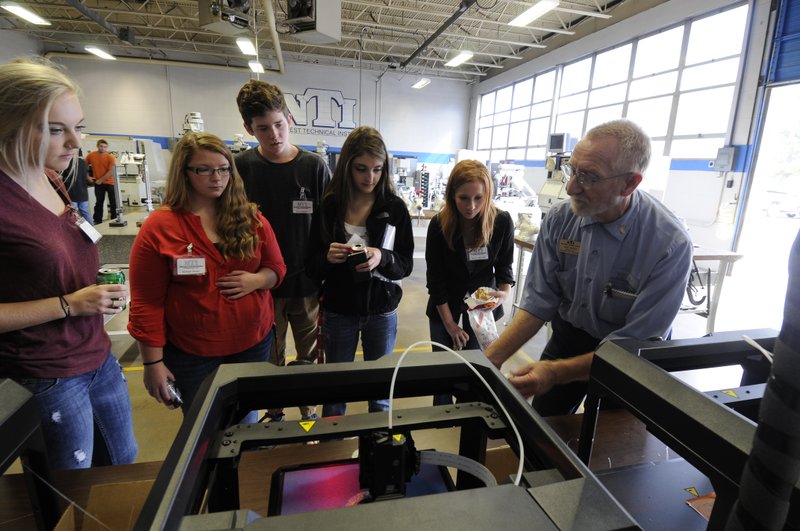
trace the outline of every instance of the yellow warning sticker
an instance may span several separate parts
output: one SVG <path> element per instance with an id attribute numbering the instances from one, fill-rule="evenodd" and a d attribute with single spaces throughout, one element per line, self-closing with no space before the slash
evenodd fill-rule
<path id="1" fill-rule="evenodd" d="M 734 390 L 724 390 L 721 392 L 735 398 L 738 398 L 738 396 Z"/>
<path id="2" fill-rule="evenodd" d="M 699 497 L 699 494 L 695 487 L 690 487 L 685 489 L 684 490 L 689 493 L 695 497 Z"/>
<path id="3" fill-rule="evenodd" d="M 309 432 L 316 422 L 315 420 L 307 420 L 305 421 L 299 421 L 300 426 L 307 432 Z"/>
<path id="4" fill-rule="evenodd" d="M 396 441 L 400 442 L 402 439 L 402 434 L 394 434 L 393 437 Z"/>

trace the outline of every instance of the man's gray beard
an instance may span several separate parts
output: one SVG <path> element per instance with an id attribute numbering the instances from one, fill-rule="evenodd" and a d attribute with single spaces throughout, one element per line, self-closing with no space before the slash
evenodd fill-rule
<path id="1" fill-rule="evenodd" d="M 570 197 L 570 208 L 574 214 L 580 217 L 591 217 L 591 213 L 588 206 L 584 204 L 578 202 L 574 199 Z"/>

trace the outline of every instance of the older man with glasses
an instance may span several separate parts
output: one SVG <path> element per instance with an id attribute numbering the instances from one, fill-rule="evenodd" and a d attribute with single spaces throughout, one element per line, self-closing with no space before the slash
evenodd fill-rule
<path id="1" fill-rule="evenodd" d="M 656 199 L 637 188 L 650 159 L 650 140 L 640 127 L 628 120 L 616 120 L 595 127 L 576 145 L 568 163 L 562 166 L 570 199 L 554 207 L 543 221 L 530 264 L 519 311 L 499 339 L 486 350 L 486 355 L 498 367 L 537 333 L 546 322 L 551 322 L 552 335 L 541 355 L 541 360 L 515 372 L 509 381 L 526 396 L 534 396 L 534 408 L 543 416 L 574 413 L 584 398 L 594 351 L 604 341 L 617 338 L 668 338 L 686 286 L 692 258 L 692 242 L 681 221 Z"/>

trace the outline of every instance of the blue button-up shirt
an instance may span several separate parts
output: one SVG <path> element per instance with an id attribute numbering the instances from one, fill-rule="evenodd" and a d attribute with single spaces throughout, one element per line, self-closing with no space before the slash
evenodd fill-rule
<path id="1" fill-rule="evenodd" d="M 632 194 L 630 207 L 619 219 L 607 224 L 575 215 L 567 200 L 554 207 L 543 221 L 529 267 L 521 308 L 547 322 L 558 312 L 563 319 L 599 339 L 628 338 L 645 339 L 667 336 L 681 303 L 687 285 L 693 251 L 690 238 L 682 223 L 662 204 L 647 193 L 637 190 Z"/>

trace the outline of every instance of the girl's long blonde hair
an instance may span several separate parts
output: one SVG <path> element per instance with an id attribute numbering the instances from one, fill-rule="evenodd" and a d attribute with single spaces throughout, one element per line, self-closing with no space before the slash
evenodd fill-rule
<path id="1" fill-rule="evenodd" d="M 48 119 L 53 103 L 64 95 L 80 96 L 81 92 L 77 84 L 54 64 L 44 59 L 18 59 L 0 66 L 0 137 L 0 163 L 9 172 L 19 178 L 25 178 L 29 175 L 44 172 L 44 163 L 50 138 Z M 38 135 L 39 142 L 33 142 Z"/>

